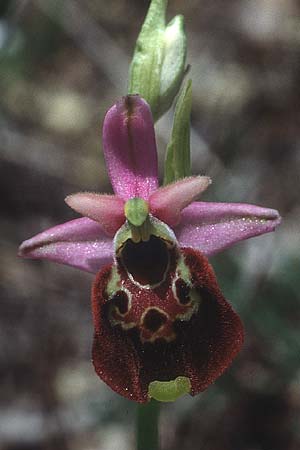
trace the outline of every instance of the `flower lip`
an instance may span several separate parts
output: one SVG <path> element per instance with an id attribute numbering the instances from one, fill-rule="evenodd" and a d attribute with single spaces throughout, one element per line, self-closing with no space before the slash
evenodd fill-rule
<path id="1" fill-rule="evenodd" d="M 109 302 L 106 289 L 110 281 L 114 266 L 107 266 L 97 275 L 93 287 L 92 300 L 95 331 L 93 350 L 93 361 L 96 372 L 110 387 L 123 396 L 141 403 L 147 402 L 151 396 L 152 382 L 169 382 L 183 376 L 191 382 L 184 391 L 194 395 L 206 389 L 229 365 L 241 347 L 243 340 L 243 329 L 240 319 L 227 302 L 218 287 L 213 270 L 203 255 L 190 249 L 181 249 L 181 254 L 189 270 L 194 289 L 199 297 L 200 306 L 188 320 L 177 319 L 177 311 L 188 307 L 177 303 L 168 277 L 166 283 L 156 289 L 144 290 L 130 280 L 124 270 L 118 269 L 121 286 L 127 288 L 131 295 L 131 307 L 127 314 L 116 323 L 112 323 L 107 315 Z M 179 267 L 175 261 L 175 267 L 171 266 L 169 273 L 171 278 L 175 276 Z M 166 400 L 176 399 L 171 394 L 166 396 Z M 163 386 L 172 388 L 172 383 Z M 144 320 L 150 310 L 150 317 Z"/>

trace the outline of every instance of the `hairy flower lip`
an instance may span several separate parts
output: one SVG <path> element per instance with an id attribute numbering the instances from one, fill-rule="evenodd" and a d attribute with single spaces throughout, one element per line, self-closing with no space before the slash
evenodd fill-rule
<path id="1" fill-rule="evenodd" d="M 186 261 L 190 269 L 195 288 L 201 290 L 201 301 L 199 309 L 188 321 L 175 320 L 174 339 L 156 340 L 143 342 L 143 332 L 136 317 L 133 321 L 136 326 L 127 330 L 118 326 L 113 326 L 105 316 L 106 304 L 105 289 L 113 266 L 104 267 L 98 274 L 93 285 L 92 294 L 93 315 L 95 330 L 93 349 L 93 364 L 98 375 L 116 392 L 132 400 L 142 403 L 149 402 L 148 388 L 151 382 L 159 380 L 163 382 L 175 379 L 179 376 L 187 377 L 191 384 L 190 394 L 195 395 L 204 390 L 222 374 L 232 361 L 242 346 L 244 335 L 242 323 L 222 294 L 217 284 L 213 270 L 204 256 L 191 249 L 182 249 Z M 165 303 L 172 301 L 168 295 L 159 301 L 159 290 L 141 291 L 138 286 L 134 286 L 128 278 L 121 275 L 120 285 L 130 290 L 133 313 L 142 316 L 148 308 L 152 305 L 172 315 L 171 304 Z M 158 295 L 156 303 L 151 300 L 153 295 Z M 127 320 L 131 323 L 134 316 L 130 316 Z"/>

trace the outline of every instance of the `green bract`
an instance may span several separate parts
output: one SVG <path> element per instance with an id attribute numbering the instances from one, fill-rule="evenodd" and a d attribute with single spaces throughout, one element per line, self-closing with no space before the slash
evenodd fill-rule
<path id="1" fill-rule="evenodd" d="M 175 17 L 167 26 L 165 18 L 166 14 L 167 0 L 152 0 L 136 44 L 132 61 L 130 67 L 128 92 L 134 94 L 138 93 L 150 104 L 154 120 L 158 120 L 170 107 L 180 87 L 185 71 L 186 49 L 186 38 L 184 30 L 184 18 L 180 15 Z"/>
<path id="2" fill-rule="evenodd" d="M 172 131 L 171 138 L 167 147 L 165 165 L 164 184 L 168 184 L 190 175 L 191 170 L 190 167 L 190 120 L 192 101 L 192 84 L 191 80 L 188 80 L 183 87 L 177 101 L 175 111 Z"/>

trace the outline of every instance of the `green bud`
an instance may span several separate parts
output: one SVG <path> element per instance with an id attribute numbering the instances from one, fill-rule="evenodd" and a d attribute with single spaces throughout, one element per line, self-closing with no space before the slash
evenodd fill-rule
<path id="1" fill-rule="evenodd" d="M 163 402 L 171 402 L 177 400 L 181 396 L 187 393 L 190 393 L 191 388 L 191 384 L 189 378 L 180 376 L 174 380 L 161 382 L 162 381 L 154 381 L 150 383 L 148 389 L 148 393 L 149 397 L 153 398 L 156 400 Z"/>
<path id="2" fill-rule="evenodd" d="M 176 103 L 171 138 L 167 147 L 165 165 L 164 184 L 168 184 L 191 175 L 190 152 L 190 121 L 192 101 L 192 84 L 191 80 L 188 80 L 183 87 Z"/>
<path id="3" fill-rule="evenodd" d="M 158 120 L 170 107 L 179 89 L 185 73 L 186 49 L 186 38 L 184 28 L 184 20 L 183 16 L 177 16 L 166 26 L 166 17 L 167 0 L 152 0 L 135 47 L 133 58 L 130 66 L 129 77 L 129 85 L 128 90 L 129 94 L 139 93 L 150 105 L 154 120 Z"/>
<path id="4" fill-rule="evenodd" d="M 160 101 L 162 110 L 158 112 L 161 115 L 169 109 L 180 88 L 185 72 L 186 48 L 186 38 L 184 30 L 184 17 L 178 14 L 167 26 L 164 35 L 164 58 L 161 71 L 160 82 Z"/>

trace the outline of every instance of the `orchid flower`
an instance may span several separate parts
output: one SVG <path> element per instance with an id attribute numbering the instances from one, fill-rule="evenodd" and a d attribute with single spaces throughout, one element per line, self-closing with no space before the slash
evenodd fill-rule
<path id="1" fill-rule="evenodd" d="M 148 105 L 139 95 L 130 95 L 123 98 L 106 113 L 103 129 L 103 145 L 106 164 L 115 195 L 109 195 L 85 192 L 69 195 L 65 202 L 84 217 L 73 220 L 45 231 L 24 242 L 20 247 L 19 255 L 27 258 L 44 259 L 68 265 L 97 274 L 92 291 L 92 306 L 95 331 L 93 349 L 93 361 L 96 372 L 113 390 L 130 399 L 143 403 L 153 397 L 162 400 L 169 400 L 186 391 L 194 395 L 202 391 L 226 369 L 241 347 L 243 340 L 243 329 L 240 319 L 223 296 L 207 258 L 239 241 L 271 231 L 281 222 L 277 211 L 248 204 L 202 202 L 195 200 L 210 185 L 211 179 L 205 176 L 188 177 L 163 187 L 158 186 L 157 153 L 152 115 Z"/>

